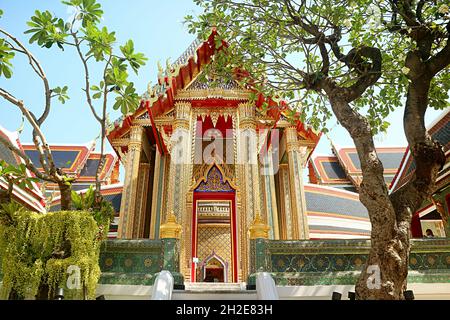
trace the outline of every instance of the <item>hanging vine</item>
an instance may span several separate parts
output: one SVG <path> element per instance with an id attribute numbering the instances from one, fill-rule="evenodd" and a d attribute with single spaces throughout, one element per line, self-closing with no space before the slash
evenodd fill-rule
<path id="1" fill-rule="evenodd" d="M 0 255 L 2 259 L 3 286 L 0 293 L 3 298 L 15 299 L 36 298 L 53 298 L 56 288 L 64 288 L 65 299 L 91 299 L 95 297 L 95 291 L 100 275 L 100 268 L 98 263 L 101 243 L 106 237 L 109 227 L 111 214 L 113 210 L 110 203 L 104 201 L 100 211 L 87 210 L 81 211 L 65 211 L 50 213 L 44 215 L 26 211 L 18 205 L 13 203 L 3 205 L 0 209 Z"/>

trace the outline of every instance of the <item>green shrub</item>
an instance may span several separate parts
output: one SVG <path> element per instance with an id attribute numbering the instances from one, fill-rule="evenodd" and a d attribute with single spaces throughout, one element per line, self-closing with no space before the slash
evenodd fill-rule
<path id="1" fill-rule="evenodd" d="M 82 299 L 86 292 L 86 298 L 90 299 L 95 297 L 96 286 L 100 276 L 100 270 L 98 262 L 101 242 L 107 235 L 109 224 L 109 219 L 102 218 L 104 224 L 97 222 L 98 214 L 91 211 L 65 211 L 42 214 L 20 210 L 6 213 L 3 207 L 1 216 L 8 218 L 0 224 L 0 254 L 2 260 L 3 285 L 1 294 L 3 298 L 8 298 L 12 289 L 21 298 L 34 298 L 42 285 L 47 285 L 49 289 L 48 295 L 51 299 L 57 287 L 65 288 L 65 299 Z M 70 275 L 67 271 L 70 266 L 79 266 L 81 289 L 66 288 L 67 280 Z"/>

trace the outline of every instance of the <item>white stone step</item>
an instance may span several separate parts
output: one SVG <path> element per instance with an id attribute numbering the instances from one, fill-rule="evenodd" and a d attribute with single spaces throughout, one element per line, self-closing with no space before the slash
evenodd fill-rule
<path id="1" fill-rule="evenodd" d="M 257 300 L 257 296 L 255 291 L 228 292 L 200 292 L 190 291 L 188 292 L 179 290 L 175 290 L 172 294 L 172 300 Z"/>
<path id="2" fill-rule="evenodd" d="M 174 290 L 172 296 L 172 300 L 257 300 L 256 291 L 246 290 L 245 283 L 185 283 L 185 290 Z"/>
<path id="3" fill-rule="evenodd" d="M 222 283 L 218 282 L 214 283 L 197 282 L 195 283 L 185 283 L 185 291 L 206 292 L 234 292 L 245 291 L 245 284 L 237 283 Z"/>

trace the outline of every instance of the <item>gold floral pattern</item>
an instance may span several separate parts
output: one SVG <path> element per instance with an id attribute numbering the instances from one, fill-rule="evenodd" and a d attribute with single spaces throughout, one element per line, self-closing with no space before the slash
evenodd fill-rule
<path id="1" fill-rule="evenodd" d="M 105 266 L 107 267 L 111 267 L 113 264 L 113 260 L 112 258 L 109 258 L 105 259 Z"/>
<path id="2" fill-rule="evenodd" d="M 133 263 L 132 259 L 126 259 L 124 263 L 127 268 L 130 268 L 133 264 Z"/>
<path id="3" fill-rule="evenodd" d="M 144 263 L 145 267 L 151 267 L 153 262 L 152 261 L 150 258 L 148 258 L 144 260 Z"/>
<path id="4" fill-rule="evenodd" d="M 198 192 L 234 192 L 234 190 L 227 181 L 223 181 L 223 177 L 220 171 L 217 167 L 218 166 L 213 166 L 208 172 L 206 181 L 202 181 L 199 185 L 195 191 Z"/>

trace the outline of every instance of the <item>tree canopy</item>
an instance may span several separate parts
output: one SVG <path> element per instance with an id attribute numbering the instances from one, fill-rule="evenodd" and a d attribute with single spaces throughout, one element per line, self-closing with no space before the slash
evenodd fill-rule
<path id="1" fill-rule="evenodd" d="M 238 66 L 250 73 L 247 83 L 251 78 L 251 85 L 269 96 L 287 99 L 298 111 L 303 110 L 302 119 L 317 128 L 327 131 L 325 122 L 332 116 L 328 103 L 321 90 L 316 90 L 315 83 L 324 76 L 334 81 L 337 85 L 357 91 L 365 67 L 372 59 L 367 55 L 354 55 L 356 48 L 371 47 L 380 49 L 381 78 L 352 102 L 352 107 L 367 116 L 374 133 L 386 130 L 389 124 L 384 120 L 394 109 L 403 105 L 406 94 L 411 66 L 406 63 L 407 52 L 416 48 L 414 39 L 418 27 L 411 26 L 399 16 L 398 10 L 393 10 L 391 1 L 349 0 L 276 1 L 258 0 L 233 1 L 215 0 L 197 0 L 196 3 L 204 8 L 204 13 L 197 18 L 187 16 L 186 21 L 191 32 L 204 39 L 209 36 L 212 26 L 218 30 L 217 46 L 221 46 L 222 40 L 227 42 L 227 48 L 217 53 L 215 59 L 223 74 L 234 74 L 230 71 Z M 442 49 L 448 36 L 449 9 L 445 1 L 422 1 L 417 13 L 418 19 L 436 36 L 431 45 L 431 55 Z M 443 109 L 449 106 L 450 72 L 440 72 L 433 81 L 430 93 L 430 108 Z"/>
<path id="2" fill-rule="evenodd" d="M 56 46 L 61 50 L 61 54 L 68 50 L 74 50 L 79 58 L 80 66 L 85 78 L 83 90 L 85 94 L 86 103 L 93 117 L 100 125 L 101 155 L 96 174 L 96 202 L 99 206 L 101 202 L 100 188 L 101 184 L 99 177 L 105 161 L 104 151 L 107 132 L 112 125 L 109 120 L 108 104 L 110 96 L 114 95 L 115 101 L 112 108 L 116 110 L 120 110 L 123 115 L 128 115 L 136 110 L 140 102 L 140 97 L 137 93 L 133 82 L 129 80 L 129 73 L 131 69 L 136 75 L 147 60 L 143 53 L 137 52 L 131 39 L 117 49 L 115 32 L 102 25 L 103 10 L 99 2 L 95 0 L 72 0 L 61 2 L 69 7 L 73 13 L 70 17 L 64 19 L 56 16 L 48 10 L 44 11 L 37 10 L 27 23 L 29 29 L 24 32 L 30 36 L 29 45 L 36 44 L 45 50 Z M 60 186 L 62 207 L 69 210 L 71 204 L 70 189 L 73 179 L 65 176 L 60 168 L 55 167 L 51 151 L 41 127 L 51 111 L 52 101 L 56 98 L 62 103 L 69 99 L 68 86 L 58 87 L 52 87 L 42 65 L 35 57 L 29 48 L 6 30 L 0 27 L 0 76 L 10 79 L 13 75 L 13 70 L 14 59 L 17 54 L 23 54 L 28 60 L 32 71 L 43 81 L 44 89 L 45 105 L 40 116 L 36 116 L 17 94 L 8 92 L 4 88 L 0 88 L 0 95 L 18 108 L 33 128 L 33 141 L 39 153 L 40 165 L 44 172 L 39 172 L 29 158 L 5 139 L 0 138 L 0 142 L 4 144 L 25 161 L 27 168 L 33 172 L 40 179 L 56 183 Z M 93 64 L 100 65 L 102 71 L 100 75 L 93 73 Z M 98 83 L 93 83 L 92 77 L 96 75 L 101 79 Z"/>

